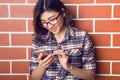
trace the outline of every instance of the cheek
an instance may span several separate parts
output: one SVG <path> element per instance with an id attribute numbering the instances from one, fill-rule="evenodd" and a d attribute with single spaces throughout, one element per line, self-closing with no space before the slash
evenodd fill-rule
<path id="1" fill-rule="evenodd" d="M 48 30 L 50 29 L 45 27 L 43 27 Z"/>
<path id="2" fill-rule="evenodd" d="M 63 18 L 60 17 L 58 21 L 58 25 L 61 26 L 63 26 L 63 22 L 64 22 Z"/>

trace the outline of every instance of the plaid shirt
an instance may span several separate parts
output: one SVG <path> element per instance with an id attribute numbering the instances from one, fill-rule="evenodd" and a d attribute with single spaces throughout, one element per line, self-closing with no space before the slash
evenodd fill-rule
<path id="1" fill-rule="evenodd" d="M 61 43 L 57 43 L 57 42 L 52 33 L 50 32 L 45 36 L 41 36 L 42 40 L 38 42 L 35 41 L 35 39 L 33 39 L 32 50 L 31 59 L 32 59 L 30 63 L 30 75 L 34 69 L 38 66 L 37 58 L 38 56 L 37 52 L 45 51 L 49 53 L 49 55 L 50 53 L 51 55 L 54 50 L 64 50 L 67 56 L 68 54 L 69 58 L 68 60 L 70 64 L 79 68 L 83 69 L 87 69 L 93 71 L 95 71 L 96 66 L 95 65 L 94 53 L 94 49 L 92 45 L 91 41 L 88 34 L 84 31 L 76 29 L 78 28 L 70 27 L 70 25 L 67 29 L 64 39 Z M 47 68 L 42 78 L 42 80 L 81 80 L 79 79 L 68 71 L 63 68 L 59 62 L 59 61 L 57 56 L 54 56 L 55 58 L 54 62 Z"/>

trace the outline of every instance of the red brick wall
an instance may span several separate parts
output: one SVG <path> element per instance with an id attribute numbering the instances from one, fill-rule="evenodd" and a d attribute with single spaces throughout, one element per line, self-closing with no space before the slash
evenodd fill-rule
<path id="1" fill-rule="evenodd" d="M 96 80 L 120 80 L 120 0 L 63 0 L 63 1 L 69 10 L 73 17 L 76 22 L 77 27 L 83 29 L 87 31 L 91 36 L 93 43 L 94 43 L 96 52 L 97 68 Z M 29 75 L 29 63 L 31 46 L 31 42 L 33 31 L 32 20 L 33 8 L 37 0 L 0 0 L 0 80 L 31 80 L 31 78 Z"/>

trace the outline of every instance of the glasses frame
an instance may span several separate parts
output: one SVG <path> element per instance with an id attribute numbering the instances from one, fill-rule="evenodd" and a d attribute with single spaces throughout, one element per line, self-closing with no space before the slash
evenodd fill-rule
<path id="1" fill-rule="evenodd" d="M 43 25 L 41 26 L 48 27 L 48 23 L 49 24 L 53 25 L 57 23 L 57 20 L 60 15 L 60 13 L 58 13 L 58 15 L 54 18 L 52 19 L 56 20 L 56 23 L 52 24 L 54 23 L 51 23 L 51 21 L 45 22 L 44 24 L 40 23 Z M 47 25 L 45 26 L 44 25 L 45 23 Z"/>

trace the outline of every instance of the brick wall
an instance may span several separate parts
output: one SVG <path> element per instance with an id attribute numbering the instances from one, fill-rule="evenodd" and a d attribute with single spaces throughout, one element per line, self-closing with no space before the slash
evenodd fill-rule
<path id="1" fill-rule="evenodd" d="M 83 29 L 87 31 L 91 36 L 93 42 L 95 46 L 97 63 L 97 69 L 96 80 L 120 80 L 120 0 L 63 0 L 63 1 L 69 10 L 73 17 L 76 22 L 77 27 Z M 33 8 L 37 0 L 0 0 L 0 80 L 31 80 L 31 78 L 29 75 L 29 63 L 31 47 L 31 42 L 33 31 L 32 20 L 33 15 L 32 17 Z"/>

